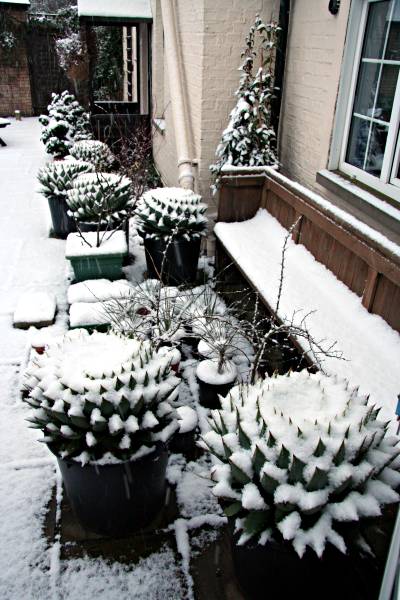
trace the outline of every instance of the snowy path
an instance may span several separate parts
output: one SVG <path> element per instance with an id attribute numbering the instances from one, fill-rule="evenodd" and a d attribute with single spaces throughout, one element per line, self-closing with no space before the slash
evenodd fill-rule
<path id="1" fill-rule="evenodd" d="M 54 462 L 44 447 L 36 441 L 36 434 L 25 425 L 26 408 L 21 403 L 18 392 L 20 370 L 24 367 L 30 333 L 12 328 L 12 315 L 17 301 L 24 292 L 34 289 L 54 292 L 61 306 L 65 296 L 65 275 L 64 242 L 48 238 L 49 216 L 45 201 L 35 192 L 37 171 L 47 160 L 39 140 L 40 128 L 37 119 L 26 119 L 21 122 L 13 122 L 3 136 L 7 144 L 0 152 L 0 200 L 1 204 L 0 243 L 0 372 L 2 383 L 0 394 L 0 533 L 1 544 L 0 561 L 0 597 L 6 600 L 37 598 L 44 599 L 52 597 L 48 570 L 50 556 L 42 531 L 42 519 L 55 477 Z"/>
<path id="2" fill-rule="evenodd" d="M 0 198 L 2 213 L 0 224 L 0 373 L 1 381 L 0 402 L 0 600 L 153 600 L 183 600 L 192 596 L 188 564 L 189 540 L 185 531 L 193 528 L 199 531 L 198 548 L 208 539 L 201 531 L 201 524 L 211 521 L 214 526 L 221 524 L 218 506 L 208 487 L 205 474 L 209 467 L 198 463 L 178 463 L 172 470 L 177 488 L 177 500 L 181 517 L 175 533 L 182 559 L 173 544 L 167 544 L 135 564 L 108 562 L 100 558 L 65 558 L 58 531 L 62 493 L 55 460 L 44 445 L 38 443 L 36 433 L 26 426 L 27 408 L 20 398 L 19 391 L 20 374 L 25 365 L 31 332 L 12 329 L 12 316 L 15 305 L 22 293 L 32 290 L 52 291 L 56 296 L 59 310 L 56 324 L 46 332 L 49 336 L 65 329 L 66 280 L 65 242 L 48 238 L 50 220 L 46 203 L 35 191 L 37 170 L 48 160 L 39 141 L 40 127 L 37 119 L 26 119 L 21 122 L 14 121 L 3 135 L 8 147 L 0 148 Z M 56 533 L 48 539 L 43 531 L 49 503 L 55 489 L 57 490 Z M 133 277 L 142 272 L 144 266 L 140 263 L 129 268 Z M 185 579 L 190 591 L 183 589 Z M 175 526 L 171 523 L 172 538 Z M 192 394 L 186 386 L 186 394 Z"/>

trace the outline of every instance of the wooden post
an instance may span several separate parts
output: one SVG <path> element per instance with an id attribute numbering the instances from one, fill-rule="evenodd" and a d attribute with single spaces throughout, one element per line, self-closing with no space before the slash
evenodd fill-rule
<path id="1" fill-rule="evenodd" d="M 365 308 L 370 312 L 372 311 L 373 304 L 377 288 L 379 278 L 379 274 L 376 270 L 371 267 L 368 268 L 368 273 L 364 290 L 362 299 L 362 303 Z"/>

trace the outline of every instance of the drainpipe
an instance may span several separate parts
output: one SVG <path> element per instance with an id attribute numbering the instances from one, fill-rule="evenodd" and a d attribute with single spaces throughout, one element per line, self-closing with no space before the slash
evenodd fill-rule
<path id="1" fill-rule="evenodd" d="M 189 189 L 194 189 L 194 178 L 191 155 L 191 148 L 189 131 L 189 127 L 185 102 L 185 91 L 182 76 L 183 70 L 181 62 L 173 0 L 161 0 L 162 18 L 164 28 L 165 52 L 169 76 L 171 103 L 174 124 L 177 154 L 178 158 L 178 177 L 180 186 Z"/>
<path id="2" fill-rule="evenodd" d="M 277 47 L 275 67 L 275 85 L 278 89 L 275 96 L 276 96 L 272 109 L 272 116 L 271 121 L 277 135 L 279 130 L 279 123 L 283 89 L 283 85 L 287 45 L 290 12 L 290 0 L 280 0 L 279 21 L 279 25 L 282 29 L 278 38 Z"/>

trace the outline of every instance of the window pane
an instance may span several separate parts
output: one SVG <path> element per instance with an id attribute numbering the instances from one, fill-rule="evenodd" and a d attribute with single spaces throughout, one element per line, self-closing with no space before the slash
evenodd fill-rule
<path id="1" fill-rule="evenodd" d="M 376 103 L 375 111 L 373 116 L 378 119 L 389 122 L 390 121 L 394 97 L 397 83 L 399 69 L 397 66 L 387 65 L 383 65 L 378 95 Z"/>
<path id="2" fill-rule="evenodd" d="M 380 64 L 372 63 L 362 63 L 360 67 L 355 98 L 354 112 L 357 113 L 368 116 L 373 116 L 373 108 L 374 104 L 378 78 L 380 69 Z"/>
<path id="3" fill-rule="evenodd" d="M 372 126 L 368 148 L 368 152 L 365 170 L 375 176 L 379 177 L 381 172 L 387 137 L 388 131 L 388 127 L 380 124 L 373 123 Z"/>
<path id="4" fill-rule="evenodd" d="M 346 162 L 359 168 L 363 169 L 365 154 L 367 148 L 368 138 L 371 122 L 357 117 L 353 117 L 352 119 L 347 149 Z"/>
<path id="5" fill-rule="evenodd" d="M 390 8 L 390 0 L 383 0 L 385 1 L 375 2 L 370 4 L 362 55 L 363 58 L 382 58 L 384 47 L 388 23 L 387 19 Z"/>
<path id="6" fill-rule="evenodd" d="M 385 58 L 389 60 L 400 60 L 400 0 L 396 0 L 393 12 L 392 19 L 389 32 Z"/>

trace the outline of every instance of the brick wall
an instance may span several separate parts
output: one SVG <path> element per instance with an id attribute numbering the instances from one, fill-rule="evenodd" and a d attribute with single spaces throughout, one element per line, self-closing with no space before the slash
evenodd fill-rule
<path id="1" fill-rule="evenodd" d="M 291 22 L 289 31 L 284 88 L 281 117 L 281 127 L 279 139 L 280 157 L 283 169 L 289 176 L 303 184 L 320 192 L 325 191 L 315 183 L 316 171 L 327 166 L 332 129 L 339 83 L 350 2 L 350 0 L 342 0 L 338 16 L 332 16 L 328 10 L 328 3 L 317 0 L 297 0 L 292 3 Z"/>
<path id="2" fill-rule="evenodd" d="M 198 190 L 208 202 L 212 211 L 214 202 L 210 193 L 211 178 L 209 168 L 214 160 L 216 147 L 228 122 L 229 114 L 235 103 L 234 93 L 238 86 L 240 75 L 237 69 L 241 61 L 240 55 L 243 48 L 245 36 L 257 13 L 267 20 L 278 17 L 278 0 L 204 0 L 176 0 L 175 4 L 180 45 L 182 52 L 183 75 L 187 91 L 187 101 L 193 144 L 193 158 L 197 161 L 194 167 Z M 165 134 L 156 132 L 154 139 L 155 161 L 166 185 L 177 185 L 177 165 L 173 123 L 169 93 L 170 82 L 164 61 L 162 23 L 159 0 L 153 0 L 153 108 L 156 116 L 165 118 Z"/>
<path id="3" fill-rule="evenodd" d="M 15 110 L 19 110 L 25 115 L 32 115 L 32 106 L 30 82 L 28 63 L 25 41 L 22 39 L 16 48 L 10 54 L 0 50 L 0 116 L 9 116 L 13 114 Z M 26 19 L 26 13 L 22 11 L 8 11 L 11 17 L 23 23 Z"/>

